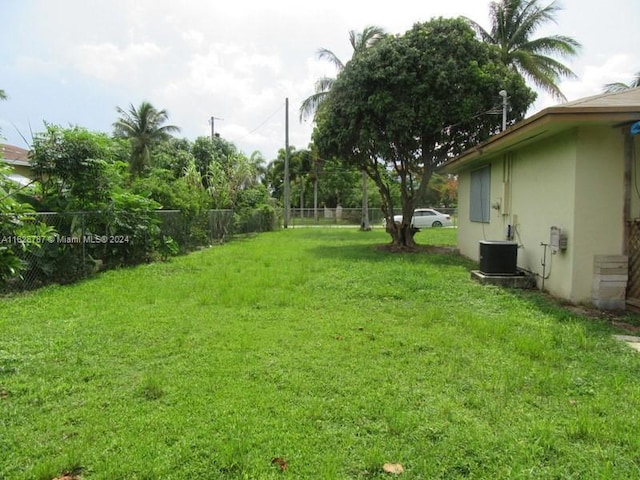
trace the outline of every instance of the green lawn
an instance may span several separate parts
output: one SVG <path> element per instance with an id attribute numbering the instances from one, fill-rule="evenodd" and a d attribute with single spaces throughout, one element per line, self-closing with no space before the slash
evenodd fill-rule
<path id="1" fill-rule="evenodd" d="M 515 292 L 479 285 L 468 278 L 473 264 L 454 254 L 391 254 L 374 248 L 388 241 L 383 230 L 327 229 L 292 229 L 239 240 L 159 264 L 109 272 L 74 286 L 56 287 L 0 300 L 0 479 L 49 479 L 77 468 L 84 479 L 352 479 L 389 478 L 381 469 L 386 462 L 403 464 L 403 479 L 503 478 L 640 479 L 640 355 L 610 337 L 614 329 L 604 320 L 588 319 L 556 306 L 535 292 Z M 420 243 L 453 244 L 456 238 L 453 228 L 419 232 Z M 276 456 L 287 462 L 285 472 L 271 461 Z"/>

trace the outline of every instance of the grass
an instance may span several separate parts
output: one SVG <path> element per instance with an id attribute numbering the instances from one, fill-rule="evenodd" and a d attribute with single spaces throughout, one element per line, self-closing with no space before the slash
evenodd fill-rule
<path id="1" fill-rule="evenodd" d="M 388 239 L 381 230 L 364 233 L 349 229 L 289 229 L 229 243 L 159 264 L 111 272 L 74 286 L 56 287 L 0 300 L 0 479 L 51 479 L 65 472 L 80 472 L 83 479 L 267 479 L 271 478 L 338 479 L 388 478 L 381 468 L 386 462 L 403 464 L 405 479 L 502 478 L 638 478 L 640 474 L 640 355 L 612 339 L 613 328 L 607 321 L 584 317 L 556 305 L 535 292 L 517 292 L 479 285 L 468 278 L 473 264 L 454 254 L 390 254 L 374 248 Z M 418 233 L 420 243 L 454 243 L 455 230 L 441 229 Z"/>

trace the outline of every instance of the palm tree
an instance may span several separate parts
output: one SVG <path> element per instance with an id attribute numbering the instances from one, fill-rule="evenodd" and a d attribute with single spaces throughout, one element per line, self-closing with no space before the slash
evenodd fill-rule
<path id="1" fill-rule="evenodd" d="M 571 57 L 576 55 L 581 47 L 580 43 L 568 36 L 557 35 L 533 39 L 531 38 L 536 29 L 547 22 L 555 22 L 555 15 L 561 8 L 554 2 L 546 6 L 541 6 L 539 0 L 499 0 L 490 3 L 490 14 L 491 28 L 488 32 L 472 19 L 466 19 L 484 41 L 499 47 L 501 61 L 506 65 L 511 66 L 526 78 L 532 80 L 535 85 L 560 100 L 565 101 L 566 97 L 562 93 L 557 84 L 561 77 L 574 78 L 577 77 L 567 66 L 547 55 L 557 55 L 563 57 Z"/>
<path id="2" fill-rule="evenodd" d="M 250 155 L 249 160 L 252 168 L 255 173 L 255 179 L 256 183 L 260 183 L 265 176 L 267 171 L 266 165 L 266 161 L 264 157 L 260 151 L 255 151 Z"/>
<path id="3" fill-rule="evenodd" d="M 640 87 L 640 72 L 637 72 L 634 78 L 630 83 L 626 84 L 622 82 L 617 82 L 606 84 L 604 88 L 605 93 L 615 93 L 634 88 Z"/>
<path id="4" fill-rule="evenodd" d="M 303 101 L 300 108 L 300 122 L 315 113 L 326 98 L 333 85 L 335 79 L 328 77 L 322 77 L 316 82 L 315 89 L 315 93 Z M 353 29 L 349 33 L 349 41 L 353 49 L 352 59 L 377 43 L 386 35 L 383 28 L 375 26 L 368 26 L 360 33 L 356 33 Z M 344 68 L 344 63 L 331 51 L 322 47 L 317 53 L 319 59 L 323 59 L 331 62 L 339 72 Z M 370 230 L 367 210 L 363 208 L 363 220 L 361 224 L 361 230 Z M 366 188 L 366 174 L 364 170 L 362 171 L 363 187 L 363 205 L 368 202 Z"/>
<path id="5" fill-rule="evenodd" d="M 113 124 L 115 137 L 130 139 L 132 147 L 130 166 L 131 173 L 135 176 L 142 174 L 145 168 L 150 166 L 153 147 L 163 140 L 170 138 L 171 134 L 180 131 L 178 127 L 171 125 L 163 125 L 169 118 L 166 110 L 158 110 L 148 102 L 143 101 L 137 109 L 131 103 L 128 112 L 118 106 L 116 110 L 122 116 Z"/>
<path id="6" fill-rule="evenodd" d="M 322 102 L 323 102 L 331 88 L 335 79 L 330 77 L 323 77 L 318 79 L 315 85 L 315 93 L 303 101 L 299 110 L 300 116 L 300 121 L 302 121 L 315 113 Z M 360 33 L 356 33 L 353 29 L 349 33 L 349 40 L 353 50 L 352 58 L 369 48 L 373 46 L 384 37 L 385 33 L 382 28 L 375 26 L 368 26 Z M 331 51 L 325 48 L 320 48 L 317 53 L 319 59 L 326 60 L 333 64 L 339 72 L 344 68 L 344 63 Z"/>
<path id="7" fill-rule="evenodd" d="M 7 98 L 7 96 L 4 90 L 0 89 L 0 100 L 6 100 Z"/>

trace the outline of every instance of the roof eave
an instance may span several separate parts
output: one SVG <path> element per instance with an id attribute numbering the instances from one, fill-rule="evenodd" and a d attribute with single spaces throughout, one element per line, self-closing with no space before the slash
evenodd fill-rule
<path id="1" fill-rule="evenodd" d="M 633 122 L 640 119 L 640 108 L 634 105 L 627 107 L 574 107 L 568 108 L 564 106 L 550 107 L 515 125 L 464 152 L 460 155 L 446 163 L 441 169 L 446 173 L 456 173 L 474 162 L 490 158 L 509 149 L 547 133 L 545 129 L 554 126 L 552 134 L 583 124 L 596 123 L 615 125 Z"/>

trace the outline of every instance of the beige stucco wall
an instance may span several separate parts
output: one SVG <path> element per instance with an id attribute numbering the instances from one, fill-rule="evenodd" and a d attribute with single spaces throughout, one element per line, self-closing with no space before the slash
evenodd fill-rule
<path id="1" fill-rule="evenodd" d="M 624 138 L 619 128 L 584 127 L 579 132 L 576 177 L 577 190 L 574 229 L 580 241 L 575 242 L 574 249 L 575 261 L 573 265 L 574 271 L 574 290 L 576 297 L 590 292 L 593 280 L 593 260 L 595 255 L 621 255 L 624 250 L 624 187 Z"/>
<path id="2" fill-rule="evenodd" d="M 552 226 L 560 227 L 568 239 L 568 249 L 553 254 L 547 247 L 544 288 L 554 295 L 577 303 L 590 301 L 593 276 L 593 255 L 613 255 L 622 253 L 623 172 L 622 137 L 619 130 L 608 127 L 581 127 L 487 160 L 491 162 L 491 203 L 502 202 L 502 211 L 491 209 L 490 224 L 483 224 L 469 221 L 469 201 L 470 179 L 469 171 L 461 172 L 459 179 L 459 216 L 458 243 L 461 253 L 478 262 L 480 240 L 505 240 L 506 225 L 514 224 L 518 245 L 518 267 L 536 274 L 538 286 L 542 287 L 544 247 L 540 243 L 550 243 L 550 230 Z M 503 181 L 507 182 L 506 195 Z"/>
<path id="3" fill-rule="evenodd" d="M 511 186 L 511 219 L 516 229 L 515 240 L 519 243 L 518 256 L 518 267 L 537 274 L 539 287 L 542 287 L 544 277 L 544 288 L 553 294 L 563 298 L 571 298 L 571 291 L 573 251 L 572 242 L 574 238 L 573 225 L 575 190 L 574 172 L 576 159 L 575 134 L 572 130 L 520 150 L 513 154 Z M 568 236 L 568 249 L 553 254 L 550 248 L 540 244 L 550 244 L 550 232 L 552 226 L 558 227 Z"/>

